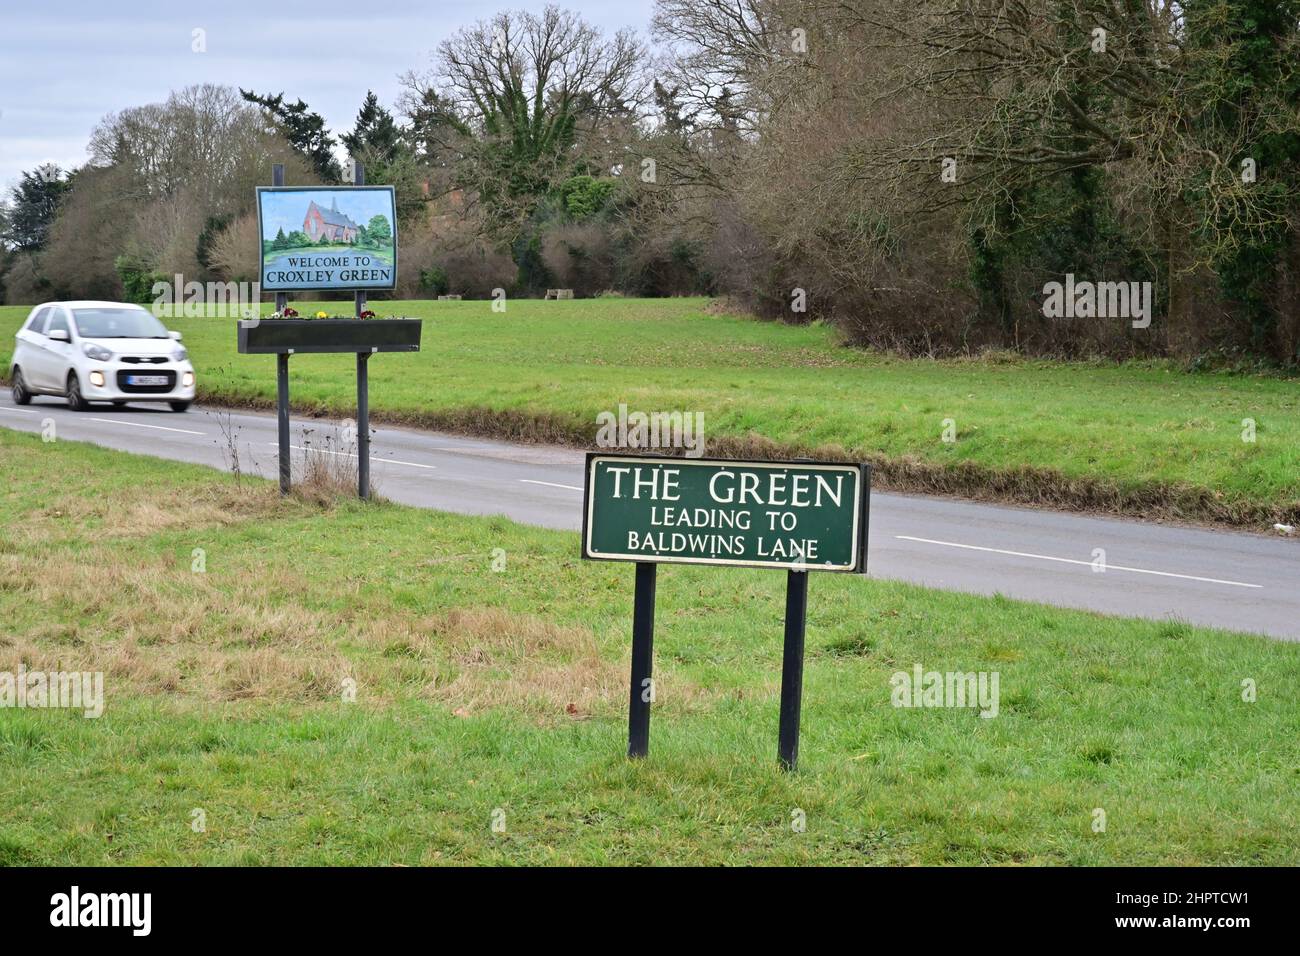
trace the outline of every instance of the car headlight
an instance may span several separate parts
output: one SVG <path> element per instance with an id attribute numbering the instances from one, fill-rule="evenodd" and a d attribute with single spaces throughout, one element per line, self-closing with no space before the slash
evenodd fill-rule
<path id="1" fill-rule="evenodd" d="M 180 362 L 186 360 L 188 356 L 188 351 L 184 348 L 177 348 L 172 355 L 173 361 Z"/>
<path id="2" fill-rule="evenodd" d="M 101 361 L 108 361 L 112 359 L 113 353 L 105 347 L 91 343 L 83 343 L 83 351 L 86 356 L 94 360 Z"/>

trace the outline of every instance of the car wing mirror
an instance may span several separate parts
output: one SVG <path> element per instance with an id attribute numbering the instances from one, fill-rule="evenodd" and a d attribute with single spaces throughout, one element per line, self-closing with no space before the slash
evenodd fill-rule
<path id="1" fill-rule="evenodd" d="M 70 334 L 65 330 L 58 329 L 60 330 L 53 330 L 48 333 L 48 338 L 53 341 L 70 342 Z"/>
<path id="2" fill-rule="evenodd" d="M 178 331 L 169 331 L 170 338 L 176 341 L 180 341 L 182 338 L 182 333 Z"/>

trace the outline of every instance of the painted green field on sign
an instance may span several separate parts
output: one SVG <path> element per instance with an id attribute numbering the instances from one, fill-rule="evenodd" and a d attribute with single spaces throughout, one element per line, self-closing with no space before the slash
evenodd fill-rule
<path id="1" fill-rule="evenodd" d="M 584 520 L 584 556 L 597 559 L 753 566 L 806 570 L 861 571 L 864 567 L 868 482 L 866 468 L 856 465 L 677 459 L 596 454 L 588 455 Z"/>

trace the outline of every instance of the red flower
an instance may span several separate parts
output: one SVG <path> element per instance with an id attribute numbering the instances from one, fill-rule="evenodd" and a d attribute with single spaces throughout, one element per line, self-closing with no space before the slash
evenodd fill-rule
<path id="1" fill-rule="evenodd" d="M 363 319 L 370 319 L 375 318 L 376 315 L 374 311 L 366 310 L 361 313 L 360 318 Z"/>

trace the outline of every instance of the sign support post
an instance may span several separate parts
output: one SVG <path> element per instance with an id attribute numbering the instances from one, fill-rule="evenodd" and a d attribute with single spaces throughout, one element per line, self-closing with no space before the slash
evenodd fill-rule
<path id="1" fill-rule="evenodd" d="M 370 442 L 368 414 L 368 360 L 371 353 L 356 352 L 357 405 L 358 497 L 364 501 L 370 498 Z M 359 290 L 354 293 L 355 317 L 360 320 L 367 307 L 367 294 Z M 365 186 L 364 166 L 355 160 L 352 164 L 354 185 Z"/>
<path id="2" fill-rule="evenodd" d="M 787 577 L 787 586 L 778 743 L 778 757 L 783 770 L 792 771 L 796 769 L 798 755 L 808 587 L 808 571 L 789 570 Z"/>
<path id="3" fill-rule="evenodd" d="M 369 353 L 357 353 L 357 402 L 358 496 L 363 500 L 368 500 L 370 496 L 370 442 L 368 418 L 368 365 Z"/>
<path id="4" fill-rule="evenodd" d="M 279 475 L 280 493 L 285 496 L 289 495 L 291 484 L 291 464 L 290 447 L 288 353 L 279 353 L 277 357 L 277 408 Z M 273 186 L 283 187 L 284 181 L 285 165 L 276 163 L 272 168 Z M 280 314 L 287 306 L 287 293 L 278 291 L 275 295 L 275 311 Z"/>
<path id="5" fill-rule="evenodd" d="M 290 431 L 288 394 L 289 390 L 289 354 L 280 352 L 277 357 L 277 409 L 279 476 L 280 493 L 285 496 L 289 495 L 291 484 Z"/>
<path id="6" fill-rule="evenodd" d="M 655 562 L 636 563 L 633 621 L 628 747 L 628 758 L 641 758 L 648 754 L 651 705 L 654 696 L 652 672 L 653 664 L 653 637 L 657 566 Z"/>

